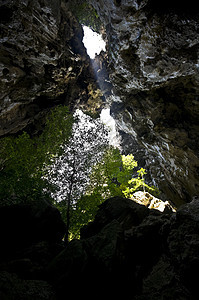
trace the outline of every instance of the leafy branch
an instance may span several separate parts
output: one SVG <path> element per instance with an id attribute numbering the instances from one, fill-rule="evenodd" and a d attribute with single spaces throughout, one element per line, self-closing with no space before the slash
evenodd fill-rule
<path id="1" fill-rule="evenodd" d="M 54 159 L 61 154 L 62 150 L 61 144 L 67 142 L 71 133 L 73 118 L 67 107 L 59 106 L 49 113 L 43 133 L 39 136 L 33 138 L 32 139 L 28 133 L 24 132 L 17 137 L 6 137 L 1 140 L 0 151 L 0 195 L 1 205 L 16 203 L 26 201 L 36 200 L 38 198 L 49 195 L 49 189 L 53 189 L 49 184 L 45 177 L 47 165 L 51 164 Z"/>

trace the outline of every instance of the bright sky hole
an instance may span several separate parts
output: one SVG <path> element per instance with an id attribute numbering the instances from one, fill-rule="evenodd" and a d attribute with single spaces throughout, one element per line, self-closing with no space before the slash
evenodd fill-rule
<path id="1" fill-rule="evenodd" d="M 117 131 L 116 127 L 116 123 L 112 116 L 111 117 L 110 111 L 110 107 L 102 109 L 100 116 L 101 121 L 109 128 L 109 144 L 116 147 L 120 149 L 120 138 Z"/>
<path id="2" fill-rule="evenodd" d="M 99 55 L 99 54 L 102 50 L 105 51 L 106 51 L 106 47 L 105 49 L 106 44 L 101 35 L 93 31 L 88 27 L 87 26 L 83 26 L 84 34 L 83 42 L 87 50 L 87 52 L 91 59 L 93 59 L 95 58 L 95 54 Z"/>

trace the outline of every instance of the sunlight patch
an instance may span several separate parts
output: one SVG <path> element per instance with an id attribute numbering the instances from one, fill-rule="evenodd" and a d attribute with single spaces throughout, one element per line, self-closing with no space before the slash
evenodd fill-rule
<path id="1" fill-rule="evenodd" d="M 94 59 L 96 54 L 99 55 L 99 54 L 102 50 L 105 51 L 106 51 L 106 47 L 105 49 L 106 44 L 101 35 L 93 31 L 88 27 L 87 26 L 83 26 L 84 34 L 83 42 L 85 47 L 86 47 L 88 55 L 89 55 L 91 59 Z"/>
<path id="2" fill-rule="evenodd" d="M 121 139 L 118 132 L 116 127 L 116 123 L 113 117 L 111 116 L 110 111 L 110 107 L 102 109 L 100 116 L 100 118 L 103 124 L 107 127 L 108 127 L 109 131 L 109 144 L 113 146 L 118 148 L 119 150 L 121 147 Z"/>

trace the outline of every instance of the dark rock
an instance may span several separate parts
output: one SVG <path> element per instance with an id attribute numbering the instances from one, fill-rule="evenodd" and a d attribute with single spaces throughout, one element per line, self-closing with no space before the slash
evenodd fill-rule
<path id="1" fill-rule="evenodd" d="M 85 288 L 90 284 L 89 280 L 84 287 L 84 284 L 88 279 L 86 274 L 84 274 L 84 270 L 87 263 L 87 255 L 85 249 L 84 249 L 81 241 L 77 240 L 72 240 L 68 247 L 64 250 L 56 257 L 54 259 L 49 265 L 46 272 L 47 273 L 47 277 L 54 286 L 58 296 L 58 299 L 63 299 L 67 296 L 68 292 L 68 288 L 73 291 L 73 296 L 81 296 L 84 292 Z"/>
<path id="2" fill-rule="evenodd" d="M 48 267 L 48 271 L 54 279 L 54 280 L 58 281 L 60 276 L 64 273 L 67 274 L 74 274 L 74 276 L 76 276 L 77 270 L 83 270 L 86 259 L 87 261 L 87 256 L 85 251 L 83 248 L 82 242 L 78 240 L 74 240 L 69 243 L 69 244 L 66 249 L 65 249 L 52 261 Z M 71 279 L 72 280 L 75 278 Z"/>
<path id="3" fill-rule="evenodd" d="M 29 279 L 34 279 L 32 278 L 41 279 L 45 278 L 46 268 L 51 260 L 62 251 L 64 247 L 60 242 L 60 244 L 44 241 L 39 242 L 23 248 L 18 245 L 17 249 L 13 248 L 8 250 L 9 256 L 2 255 L 2 258 L 0 262 L 0 270 L 8 272 L 17 274 L 20 278 Z M 34 243 L 34 241 L 31 242 Z"/>
<path id="4" fill-rule="evenodd" d="M 25 204 L 1 207 L 0 209 L 1 247 L 0 252 L 7 256 L 12 255 L 17 251 L 38 242 L 45 241 L 52 243 L 60 242 L 65 234 L 65 225 L 62 220 L 59 211 L 54 207 L 45 201 L 37 204 Z M 1 259 L 5 257 L 1 255 Z"/>
<path id="5" fill-rule="evenodd" d="M 184 300 L 191 299 L 190 293 L 180 282 L 179 278 L 174 274 L 176 274 L 174 269 L 170 262 L 169 262 L 167 257 L 163 256 L 155 265 L 151 272 L 143 281 L 143 290 L 142 295 L 136 297 L 135 300 L 146 300 L 171 299 L 175 299 Z"/>
<path id="6" fill-rule="evenodd" d="M 93 235 L 97 233 L 108 223 L 113 220 L 118 220 L 116 219 L 120 218 L 120 223 L 122 224 L 124 219 L 124 227 L 129 227 L 134 225 L 138 225 L 145 218 L 148 213 L 148 211 L 146 207 L 136 204 L 134 201 L 120 197 L 114 197 L 101 204 L 95 218 L 94 222 L 93 222 L 82 228 L 81 232 L 81 236 L 82 238 L 86 238 Z M 129 219 L 129 223 L 128 225 L 128 221 Z"/>
<path id="7" fill-rule="evenodd" d="M 161 3 L 157 0 L 149 0 L 147 4 L 147 8 L 151 9 L 156 12 L 161 14 L 165 14 L 165 12 L 174 12 L 184 14 L 184 13 L 191 14 L 195 14 L 197 10 L 197 5 L 195 1 L 193 0 L 190 1 L 188 5 L 184 1 L 183 3 L 179 0 L 168 0 L 164 2 Z"/>
<path id="8" fill-rule="evenodd" d="M 100 268 L 108 271 L 112 270 L 114 262 L 119 252 L 118 250 L 119 242 L 120 238 L 121 240 L 123 230 L 120 224 L 117 220 L 113 220 L 102 229 L 98 234 L 91 237 L 85 241 L 84 242 L 84 246 L 89 254 L 90 254 L 89 259 L 92 259 L 96 264 L 100 266 Z"/>
<path id="9" fill-rule="evenodd" d="M 57 209 L 49 204 L 46 200 L 31 203 L 0 207 L 0 223 L 1 233 L 0 238 L 1 242 L 0 255 L 0 298 L 5 300 L 9 299 L 24 300 L 31 299 L 56 300 L 54 291 L 50 284 L 45 281 L 46 275 L 46 268 L 50 261 L 63 249 L 62 244 L 62 239 L 65 232 L 65 225 L 61 219 L 61 215 Z"/>
<path id="10" fill-rule="evenodd" d="M 23 280 L 18 277 L 14 274 L 12 274 L 5 272 L 0 272 L 0 296 L 1 300 L 6 300 L 10 299 L 17 300 L 55 300 L 55 294 L 52 288 L 48 283 L 44 281 L 34 280 Z"/>
<path id="11" fill-rule="evenodd" d="M 165 298 L 166 299 L 197 299 L 197 274 L 199 257 L 198 240 L 199 236 L 198 223 L 198 203 L 193 203 L 182 206 L 180 210 L 176 213 L 167 214 L 154 210 L 149 210 L 144 206 L 133 202 L 132 200 L 116 197 L 106 201 L 101 205 L 94 222 L 84 229 L 82 234 L 83 238 L 79 241 L 75 240 L 70 243 L 67 248 L 52 261 L 47 270 L 50 281 L 55 288 L 59 299 L 66 297 L 69 287 L 73 289 L 73 296 L 78 297 L 82 296 L 92 299 L 94 295 L 91 290 L 95 291 L 97 299 L 107 299 L 111 297 L 140 300 Z M 75 288 L 77 285 L 79 289 Z"/>
<path id="12" fill-rule="evenodd" d="M 40 218 L 45 209 L 40 206 L 40 211 L 33 208 L 30 220 L 30 207 L 26 208 L 27 217 L 26 221 L 27 233 L 27 238 L 25 242 L 25 232 L 19 226 L 11 229 L 21 243 L 16 247 L 14 243 L 6 244 L 11 255 L 1 254 L 0 271 L 0 295 L 2 299 L 38 299 L 61 300 L 67 298 L 69 291 L 73 293 L 73 298 L 85 297 L 89 299 L 97 299 L 120 298 L 140 300 L 173 299 L 197 299 L 198 293 L 198 282 L 197 273 L 199 265 L 199 221 L 198 202 L 197 198 L 189 204 L 184 205 L 175 213 L 167 214 L 154 209 L 149 209 L 129 199 L 118 197 L 114 197 L 106 201 L 101 205 L 94 221 L 83 229 L 81 239 L 71 241 L 65 249 L 57 245 L 57 237 L 49 241 L 49 235 L 34 233 L 32 226 L 36 224 L 33 216 Z M 48 213 L 45 218 L 52 220 Z M 5 239 L 2 244 L 5 250 Z M 22 230 L 21 238 L 18 230 Z M 37 240 L 33 234 L 37 234 Z"/>
<path id="13" fill-rule="evenodd" d="M 193 290 L 193 294 L 197 299 L 198 287 L 198 279 L 195 275 L 199 267 L 199 259 L 198 255 L 199 251 L 199 201 L 195 200 L 190 203 L 183 206 L 177 211 L 175 221 L 172 223 L 171 230 L 168 237 L 168 247 L 172 261 L 172 263 L 175 267 L 179 269 L 181 279 L 184 283 L 187 288 Z"/>

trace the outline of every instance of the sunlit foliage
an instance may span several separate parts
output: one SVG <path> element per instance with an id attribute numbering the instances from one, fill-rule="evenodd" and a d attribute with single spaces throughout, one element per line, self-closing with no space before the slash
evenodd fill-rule
<path id="1" fill-rule="evenodd" d="M 145 190 L 146 189 L 151 192 L 155 189 L 147 185 L 144 181 L 144 176 L 146 173 L 145 169 L 141 168 L 136 173 L 133 168 L 137 167 L 137 163 L 134 158 L 133 154 L 125 155 L 121 155 L 118 149 L 111 147 L 105 154 L 101 162 L 93 168 L 93 172 L 91 176 L 91 180 L 90 189 L 88 189 L 88 193 L 95 195 L 95 197 L 99 197 L 106 198 L 116 196 L 124 196 L 127 198 L 131 198 L 134 192 L 140 190 Z"/>
<path id="2" fill-rule="evenodd" d="M 92 169 L 92 167 L 102 159 L 103 151 L 108 145 L 108 134 L 103 124 L 98 119 L 94 120 L 90 117 L 78 111 L 75 117 L 76 121 L 73 125 L 72 135 L 68 143 L 62 144 L 63 151 L 62 155 L 58 157 L 54 164 L 49 167 L 48 179 L 56 188 L 56 192 L 52 194 L 55 201 L 55 205 L 61 210 L 63 219 L 64 219 L 67 225 L 66 236 L 65 240 L 68 240 L 71 229 L 84 215 L 80 216 L 82 210 L 78 208 L 81 207 L 81 197 L 85 193 L 89 180 L 89 175 Z M 75 214 L 78 210 L 80 215 Z M 88 209 L 86 209 L 87 213 L 88 215 Z M 73 215 L 76 215 L 75 219 Z"/>
<path id="3" fill-rule="evenodd" d="M 73 117 L 69 112 L 67 107 L 59 106 L 51 111 L 46 120 L 46 126 L 42 134 L 32 139 L 28 133 L 24 132 L 17 137 L 7 137 L 1 140 L 0 151 L 0 195 L 1 205 L 10 204 L 33 200 L 49 195 L 49 189 L 53 189 L 50 187 L 48 182 L 45 178 L 46 168 L 47 165 L 51 164 L 55 157 L 60 155 L 62 150 L 60 145 L 67 142 L 70 136 L 73 122 Z"/>
<path id="4" fill-rule="evenodd" d="M 66 107 L 60 106 L 51 111 L 47 118 L 45 127 L 43 133 L 39 136 L 32 138 L 25 132 L 17 137 L 7 137 L 1 140 L 0 157 L 0 205 L 4 205 L 39 200 L 49 198 L 56 206 L 60 211 L 63 219 L 66 223 L 66 230 L 65 241 L 67 242 L 70 238 L 79 237 L 80 233 L 80 228 L 94 219 L 96 213 L 99 205 L 109 197 L 120 196 L 131 198 L 134 192 L 140 190 L 146 190 L 153 194 L 154 188 L 147 185 L 144 181 L 145 169 L 142 168 L 137 171 L 137 163 L 132 154 L 126 155 L 122 155 L 118 149 L 109 145 L 109 141 L 108 132 L 104 125 L 97 119 L 93 119 L 79 111 L 76 115 L 72 116 Z"/>
<path id="5" fill-rule="evenodd" d="M 146 190 L 152 193 L 156 192 L 156 189 L 146 184 L 144 180 L 144 176 L 146 173 L 145 169 L 142 168 L 137 171 L 133 170 L 137 167 L 137 163 L 135 160 L 133 155 L 131 154 L 125 156 L 120 154 L 119 149 L 109 146 L 104 153 L 101 161 L 93 166 L 92 170 L 86 190 L 84 194 L 79 198 L 73 211 L 71 215 L 71 233 L 74 238 L 79 236 L 81 227 L 94 219 L 96 213 L 99 205 L 107 199 L 116 196 L 120 196 L 128 198 L 132 198 L 134 192 L 141 190 Z"/>

